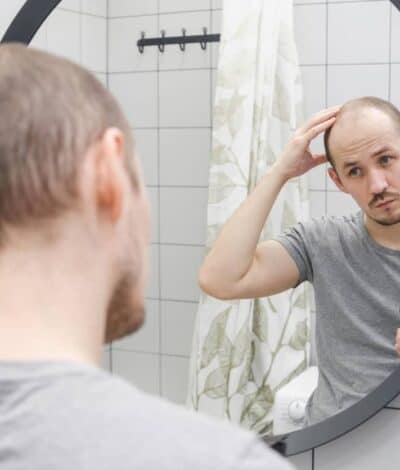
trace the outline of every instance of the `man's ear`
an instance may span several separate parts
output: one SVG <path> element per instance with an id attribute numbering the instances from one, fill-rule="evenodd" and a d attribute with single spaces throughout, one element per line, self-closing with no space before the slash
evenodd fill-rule
<path id="1" fill-rule="evenodd" d="M 329 167 L 327 171 L 328 171 L 328 174 L 331 179 L 338 188 L 339 190 L 343 192 L 348 193 L 348 192 L 344 187 L 337 173 L 335 168 L 331 167 Z"/>
<path id="2" fill-rule="evenodd" d="M 123 134 L 119 129 L 113 128 L 109 128 L 104 133 L 100 140 L 97 148 L 96 163 L 96 195 L 98 210 L 114 224 L 119 218 L 122 210 L 123 188 L 123 157 L 124 153 Z"/>

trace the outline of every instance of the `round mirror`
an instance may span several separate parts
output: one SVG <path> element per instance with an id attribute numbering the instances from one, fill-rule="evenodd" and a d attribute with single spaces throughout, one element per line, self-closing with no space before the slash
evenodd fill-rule
<path id="1" fill-rule="evenodd" d="M 103 367 L 126 378 L 145 390 L 181 404 L 186 403 L 189 365 L 200 295 L 197 274 L 205 254 L 209 176 L 209 158 L 212 142 L 212 109 L 218 74 L 218 45 L 199 41 L 186 45 L 183 40 L 168 43 L 168 37 L 187 37 L 221 32 L 222 2 L 214 0 L 185 2 L 185 6 L 174 1 L 123 2 L 115 0 L 49 0 L 38 3 L 31 1 L 14 1 L 4 17 L 9 27 L 2 41 L 21 41 L 78 62 L 93 72 L 116 96 L 132 125 L 152 205 L 151 277 L 147 294 L 147 322 L 140 332 L 105 347 Z M 282 329 L 281 346 L 289 352 L 294 365 L 292 374 L 282 374 L 277 365 L 270 385 L 252 380 L 258 386 L 244 396 L 246 424 L 263 422 L 262 428 L 252 427 L 266 436 L 265 440 L 285 455 L 295 455 L 328 443 L 363 423 L 384 407 L 400 409 L 399 399 L 387 406 L 400 393 L 400 371 L 394 347 L 396 328 L 400 326 L 399 306 L 395 304 L 391 312 L 377 311 L 376 324 L 382 325 L 386 335 L 393 335 L 393 350 L 374 363 L 365 369 L 365 356 L 382 353 L 371 338 L 360 338 L 351 331 L 351 318 L 331 335 L 341 332 L 336 342 L 341 348 L 347 340 L 350 353 L 340 349 L 321 355 L 326 337 L 319 337 L 319 352 L 314 346 L 321 331 L 319 313 L 313 305 L 303 316 L 305 292 L 301 291 L 293 303 L 300 313 Z M 398 86 L 400 19 L 398 1 L 368 2 L 302 2 L 294 6 L 295 30 L 304 90 L 304 107 L 306 119 L 319 110 L 358 96 L 374 95 L 400 105 L 400 90 Z M 355 213 L 359 209 L 349 196 L 337 190 L 326 176 L 326 165 L 321 165 L 309 174 L 309 203 L 313 217 Z M 223 389 L 217 372 L 207 368 L 221 351 L 225 335 L 218 340 L 225 313 L 222 309 L 220 319 L 208 330 L 208 360 L 203 365 L 203 388 L 196 396 L 196 408 L 202 411 L 201 400 L 219 399 Z M 305 426 L 304 420 L 307 403 L 326 378 L 328 358 L 331 363 L 328 373 L 333 374 L 336 362 L 347 366 L 336 368 L 337 377 L 324 384 L 330 400 L 323 419 Z M 259 310 L 256 354 L 271 354 L 268 332 L 272 327 Z M 246 360 L 239 330 L 229 349 L 241 366 Z M 279 299 L 269 304 L 279 324 Z M 137 40 L 156 38 L 152 45 L 137 46 Z M 241 394 L 239 388 L 229 397 L 232 402 Z M 320 139 L 315 143 L 317 151 L 324 149 Z M 332 397 L 337 397 L 337 406 L 332 406 Z M 338 375 L 346 370 L 346 378 Z"/>

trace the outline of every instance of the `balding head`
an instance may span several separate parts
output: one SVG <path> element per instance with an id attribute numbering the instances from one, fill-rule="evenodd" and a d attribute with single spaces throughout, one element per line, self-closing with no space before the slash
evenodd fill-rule
<path id="1" fill-rule="evenodd" d="M 346 146 L 347 143 L 343 136 L 348 137 L 357 126 L 361 125 L 363 121 L 368 121 L 367 113 L 371 111 L 375 111 L 382 114 L 382 118 L 386 121 L 385 117 L 389 118 L 395 129 L 400 131 L 400 113 L 398 109 L 389 102 L 379 98 L 367 96 L 347 101 L 342 107 L 337 115 L 335 124 L 325 132 L 324 137 L 325 152 L 328 160 L 331 165 L 336 169 L 335 160 L 335 151 L 338 146 Z M 368 132 L 367 127 L 364 132 Z"/>

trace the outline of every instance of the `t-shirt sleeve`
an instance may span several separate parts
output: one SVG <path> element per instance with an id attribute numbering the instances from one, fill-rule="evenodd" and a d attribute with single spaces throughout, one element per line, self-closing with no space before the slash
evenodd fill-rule
<path id="1" fill-rule="evenodd" d="M 232 470 L 296 470 L 287 459 L 282 457 L 275 451 L 269 448 L 261 439 L 255 438 L 247 449 L 246 453 L 243 457 Z"/>
<path id="2" fill-rule="evenodd" d="M 305 223 L 299 222 L 279 235 L 272 238 L 282 244 L 297 265 L 300 275 L 299 280 L 296 286 L 305 281 L 313 282 L 313 270 L 311 254 L 310 238 L 308 232 L 311 230 L 310 223 Z"/>

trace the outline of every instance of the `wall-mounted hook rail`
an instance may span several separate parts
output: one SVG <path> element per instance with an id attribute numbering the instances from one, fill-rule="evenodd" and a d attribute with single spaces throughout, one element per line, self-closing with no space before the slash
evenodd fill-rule
<path id="1" fill-rule="evenodd" d="M 160 51 L 160 52 L 164 52 L 164 45 L 178 44 L 181 50 L 184 51 L 185 49 L 185 45 L 189 43 L 199 43 L 204 51 L 207 47 L 207 43 L 220 41 L 220 34 L 207 34 L 207 29 L 203 28 L 203 35 L 194 35 L 186 36 L 186 30 L 182 28 L 182 36 L 173 36 L 169 37 L 165 36 L 165 30 L 161 31 L 161 37 L 149 38 L 145 38 L 145 34 L 143 31 L 141 34 L 141 38 L 137 42 L 137 46 L 140 53 L 143 53 L 144 47 L 149 46 L 158 46 Z"/>

